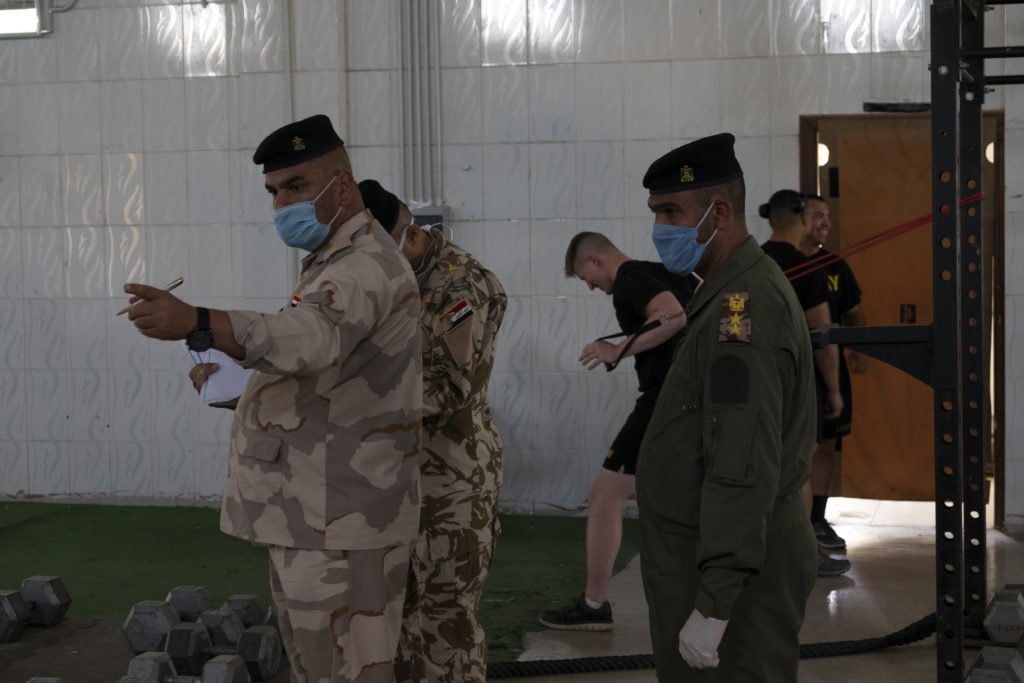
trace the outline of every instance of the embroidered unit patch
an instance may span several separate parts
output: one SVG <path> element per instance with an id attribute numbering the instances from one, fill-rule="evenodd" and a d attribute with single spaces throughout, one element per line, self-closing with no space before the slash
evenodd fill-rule
<path id="1" fill-rule="evenodd" d="M 748 291 L 723 294 L 718 340 L 720 342 L 735 342 L 750 343 L 752 336 L 752 322 L 750 318 L 750 308 L 751 304 Z"/>

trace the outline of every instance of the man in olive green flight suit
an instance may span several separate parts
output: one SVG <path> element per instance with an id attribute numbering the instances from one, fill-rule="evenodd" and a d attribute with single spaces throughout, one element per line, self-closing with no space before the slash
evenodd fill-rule
<path id="1" fill-rule="evenodd" d="M 695 274 L 703 279 L 690 304 L 689 318 L 641 447 L 637 476 L 643 581 L 648 604 L 658 680 L 667 683 L 690 681 L 797 681 L 798 634 L 806 600 L 815 581 L 817 549 L 801 490 L 807 480 L 815 436 L 815 402 L 812 352 L 804 315 L 784 274 L 748 234 L 744 219 L 745 192 L 742 171 L 733 153 L 733 135 L 720 134 L 681 146 L 654 162 L 643 179 L 655 217 L 654 242 L 668 270 Z"/>

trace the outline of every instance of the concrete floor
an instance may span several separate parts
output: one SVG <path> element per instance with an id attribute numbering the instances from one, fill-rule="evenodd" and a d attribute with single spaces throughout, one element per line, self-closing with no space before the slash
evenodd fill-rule
<path id="1" fill-rule="evenodd" d="M 882 636 L 899 629 L 934 611 L 934 506 L 930 503 L 919 503 L 832 499 L 829 504 L 829 518 L 847 541 L 852 570 L 845 577 L 820 578 L 808 602 L 801 643 L 824 642 Z M 610 633 L 564 632 L 549 630 L 527 634 L 523 660 L 642 654 L 652 652 L 638 558 L 612 579 L 611 596 L 616 624 Z M 830 683 L 834 681 L 876 683 L 916 683 L 936 680 L 935 636 L 912 645 L 869 654 L 801 661 L 799 683 Z M 990 528 L 988 539 L 988 593 L 1005 583 L 1024 582 L 1024 544 Z M 542 683 L 566 683 L 580 681 L 628 683 L 653 683 L 656 679 L 653 670 L 506 679 Z M 973 661 L 976 651 L 965 651 L 967 662 Z"/>

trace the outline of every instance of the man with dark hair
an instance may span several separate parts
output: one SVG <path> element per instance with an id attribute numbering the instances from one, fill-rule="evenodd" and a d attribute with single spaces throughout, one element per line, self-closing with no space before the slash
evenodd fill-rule
<path id="1" fill-rule="evenodd" d="M 413 550 L 395 680 L 464 683 L 484 683 L 486 676 L 486 637 L 477 617 L 482 590 L 491 562 L 500 526 L 497 514 L 501 474 L 502 441 L 492 418 L 487 394 L 497 336 L 508 300 L 498 278 L 470 254 L 446 238 L 440 226 L 419 227 L 407 206 L 375 180 L 364 180 L 358 185 L 366 206 L 389 232 L 416 275 L 422 307 L 420 321 L 424 386 L 423 449 L 420 484 L 422 504 L 419 539 Z"/>
<path id="2" fill-rule="evenodd" d="M 798 633 L 815 576 L 816 545 L 802 492 L 808 477 L 814 437 L 814 393 L 813 360 L 805 318 L 791 286 L 776 265 L 749 236 L 744 217 L 744 185 L 731 134 L 723 133 L 678 147 L 652 163 L 643 180 L 655 220 L 653 240 L 667 269 L 680 274 L 694 273 L 702 279 L 689 306 L 689 320 L 679 342 L 641 448 L 637 479 L 641 534 L 641 563 L 658 679 L 667 682 L 726 680 L 797 681 Z"/>
<path id="3" fill-rule="evenodd" d="M 813 458 L 810 479 L 812 490 L 811 520 L 820 547 L 826 550 L 845 550 L 846 541 L 837 534 L 826 518 L 825 511 L 834 476 L 840 457 L 843 437 L 850 433 L 852 426 L 852 390 L 849 372 L 863 372 L 866 357 L 850 348 L 850 368 L 844 350 L 839 348 L 839 385 L 844 408 L 838 417 L 824 419 L 821 435 Z M 864 326 L 866 322 L 861 306 L 861 291 L 851 269 L 844 259 L 840 258 L 822 268 L 827 284 L 827 298 L 832 322 L 847 326 Z M 830 214 L 827 202 L 819 195 L 807 195 L 804 216 L 811 229 L 800 249 L 808 258 L 821 259 L 831 254 L 824 247 L 831 229 Z"/>
<path id="4" fill-rule="evenodd" d="M 598 631 L 613 628 L 613 619 L 608 590 L 615 559 L 621 546 L 623 505 L 636 493 L 635 476 L 639 447 L 670 364 L 675 340 L 686 323 L 685 305 L 693 291 L 687 278 L 671 274 L 662 264 L 631 259 L 600 233 L 580 232 L 571 239 L 565 258 L 565 275 L 582 279 L 591 290 L 598 289 L 611 296 L 618 323 L 625 334 L 618 344 L 602 338 L 583 347 L 579 360 L 589 371 L 604 363 L 610 370 L 625 357 L 634 357 L 640 392 L 634 408 L 614 440 L 588 493 L 586 586 L 583 594 L 573 598 L 562 608 L 543 612 L 539 622 L 553 629 Z"/>
<path id="5" fill-rule="evenodd" d="M 414 275 L 386 232 L 365 209 L 343 144 L 326 116 L 319 115 L 288 124 L 270 134 L 258 147 L 252 161 L 263 166 L 265 186 L 273 201 L 275 226 L 283 243 L 307 251 L 291 300 L 274 314 L 193 307 L 166 292 L 139 284 L 124 285 L 133 298 L 129 318 L 145 337 L 186 340 L 193 353 L 216 348 L 254 371 L 238 401 L 233 423 L 220 529 L 269 549 L 271 589 L 293 680 L 339 683 L 390 683 L 393 679 L 411 545 L 416 536 L 420 511 L 418 490 L 422 388 L 420 368 L 419 305 Z M 198 387 L 215 367 L 190 375 Z"/>
<path id="6" fill-rule="evenodd" d="M 767 205 L 761 207 L 767 215 L 772 231 L 772 237 L 761 246 L 788 276 L 803 310 L 809 328 L 826 327 L 833 322 L 829 305 L 828 282 L 825 270 L 808 263 L 809 257 L 802 251 L 811 235 L 811 225 L 807 213 L 808 203 L 804 195 L 792 190 L 779 190 L 773 194 Z M 838 347 L 833 344 L 814 351 L 816 390 L 818 398 L 816 440 L 822 442 L 825 422 L 837 419 L 843 412 L 844 403 L 840 387 L 840 355 Z M 820 467 L 816 471 L 817 457 L 812 457 L 811 476 L 812 497 L 810 518 L 818 538 L 818 520 L 824 521 L 824 502 L 828 498 L 818 495 L 820 483 L 814 478 L 823 476 Z M 819 551 L 818 576 L 838 576 L 850 570 L 850 562 L 844 558 L 832 558 L 828 553 L 829 548 L 822 543 Z M 823 486 L 826 491 L 831 482 L 832 470 L 828 469 L 829 482 Z"/>

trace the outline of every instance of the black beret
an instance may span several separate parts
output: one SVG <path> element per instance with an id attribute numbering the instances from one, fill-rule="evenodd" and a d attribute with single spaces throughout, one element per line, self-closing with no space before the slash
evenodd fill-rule
<path id="1" fill-rule="evenodd" d="M 777 216 L 781 213 L 786 212 L 796 214 L 802 213 L 806 207 L 806 198 L 803 194 L 791 189 L 777 190 L 770 198 L 769 202 L 759 206 L 758 212 L 761 217 L 768 219 L 773 214 Z"/>
<path id="2" fill-rule="evenodd" d="M 401 201 L 392 193 L 382 187 L 378 181 L 371 179 L 361 181 L 358 185 L 364 204 L 383 227 L 390 233 L 394 230 L 402 205 Z"/>
<path id="3" fill-rule="evenodd" d="M 643 185 L 653 195 L 672 193 L 719 185 L 743 176 L 742 170 L 735 156 L 733 148 L 735 137 L 729 133 L 721 133 L 716 135 L 699 139 L 672 150 L 652 163 L 643 178 Z"/>
<path id="4" fill-rule="evenodd" d="M 257 148 L 253 156 L 253 162 L 258 165 L 263 163 L 263 174 L 298 164 L 320 156 L 345 144 L 334 130 L 329 118 L 321 114 L 285 125 L 268 135 Z"/>

